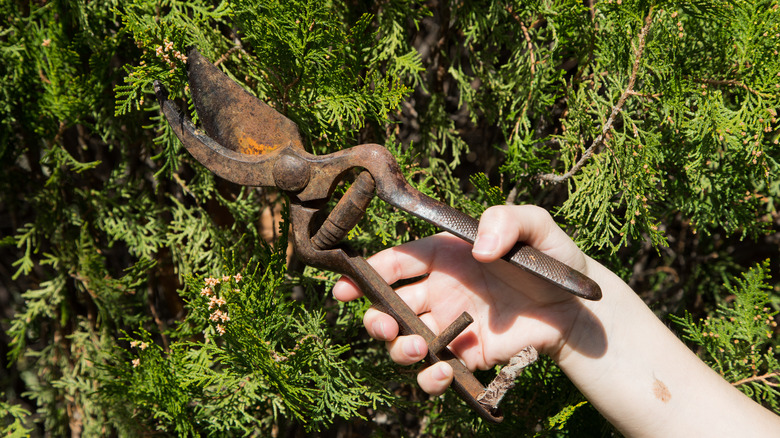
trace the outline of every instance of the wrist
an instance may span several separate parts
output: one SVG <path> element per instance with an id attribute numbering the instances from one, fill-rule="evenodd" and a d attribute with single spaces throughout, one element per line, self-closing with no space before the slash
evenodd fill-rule
<path id="1" fill-rule="evenodd" d="M 602 298 L 597 301 L 592 301 L 576 298 L 577 311 L 568 328 L 562 335 L 559 344 L 547 353 L 564 371 L 569 362 L 575 362 L 579 359 L 601 357 L 605 355 L 608 347 L 608 339 L 612 338 L 610 331 L 615 325 L 616 319 L 624 317 L 630 312 L 631 306 L 626 306 L 625 299 L 629 294 L 638 299 L 628 286 L 618 277 L 602 265 L 589 257 L 586 257 L 584 273 L 599 284 L 602 291 Z"/>

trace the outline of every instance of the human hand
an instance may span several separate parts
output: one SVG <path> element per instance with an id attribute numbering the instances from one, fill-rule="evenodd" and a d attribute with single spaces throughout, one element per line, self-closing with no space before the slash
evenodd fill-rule
<path id="1" fill-rule="evenodd" d="M 465 311 L 469 312 L 475 321 L 448 346 L 470 369 L 485 369 L 504 362 L 529 345 L 550 356 L 596 408 L 626 436 L 770 436 L 779 429 L 780 417 L 751 400 L 704 363 L 663 324 L 632 289 L 604 266 L 584 255 L 543 209 L 531 206 L 502 206 L 488 209 L 481 218 L 474 246 L 446 233 L 384 250 L 368 261 L 388 283 L 425 276 L 421 280 L 398 288 L 397 292 L 436 335 Z M 518 241 L 522 241 L 581 272 L 597 282 L 604 295 L 600 301 L 585 301 L 554 287 L 500 259 Z M 371 337 L 386 341 L 392 359 L 401 364 L 410 364 L 425 358 L 428 347 L 420 335 L 398 336 L 398 324 L 388 315 L 371 308 L 364 317 L 364 323 Z M 447 362 L 438 362 L 418 373 L 418 383 L 423 390 L 433 395 L 443 393 L 452 381 L 453 371 Z M 341 279 L 334 287 L 334 297 L 344 301 L 357 298 L 362 294 L 349 279 Z"/>
<path id="2" fill-rule="evenodd" d="M 424 276 L 420 281 L 396 289 L 398 293 L 434 333 L 442 331 L 464 311 L 469 312 L 475 321 L 448 346 L 471 369 L 486 369 L 505 361 L 530 344 L 541 352 L 554 355 L 570 341 L 574 322 L 587 320 L 589 312 L 576 297 L 553 287 L 500 259 L 517 241 L 522 241 L 588 275 L 588 259 L 556 224 L 545 210 L 532 206 L 502 207 L 489 208 L 481 218 L 476 242 L 473 246 L 449 234 L 441 234 L 385 250 L 372 257 L 369 262 L 388 283 Z M 424 358 L 428 348 L 420 335 L 398 336 L 398 325 L 392 317 L 372 308 L 365 314 L 364 323 L 371 337 L 387 341 L 391 358 L 401 364 L 411 364 Z M 418 382 L 423 390 L 432 394 L 442 393 L 452 381 L 452 371 L 448 364 L 440 362 L 422 371 L 418 376 Z M 362 294 L 349 279 L 343 278 L 334 287 L 334 296 L 343 301 L 355 299 Z"/>

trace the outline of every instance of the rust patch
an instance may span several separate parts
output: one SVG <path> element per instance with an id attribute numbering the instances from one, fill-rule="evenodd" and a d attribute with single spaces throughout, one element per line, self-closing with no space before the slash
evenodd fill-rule
<path id="1" fill-rule="evenodd" d="M 238 152 L 249 155 L 262 155 L 273 151 L 278 148 L 278 145 L 268 145 L 259 143 L 250 137 L 246 136 L 242 136 L 238 138 L 239 148 Z"/>
<path id="2" fill-rule="evenodd" d="M 656 398 L 660 400 L 664 403 L 667 403 L 671 398 L 671 394 L 668 388 L 664 383 L 657 379 L 655 379 L 653 385 L 653 393 Z"/>

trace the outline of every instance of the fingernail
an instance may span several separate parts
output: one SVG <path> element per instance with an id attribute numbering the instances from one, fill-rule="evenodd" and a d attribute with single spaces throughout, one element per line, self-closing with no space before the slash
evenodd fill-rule
<path id="1" fill-rule="evenodd" d="M 433 372 L 433 378 L 439 381 L 447 381 L 452 375 L 453 371 L 451 367 L 447 365 L 442 363 L 435 368 Z"/>
<path id="2" fill-rule="evenodd" d="M 499 238 L 496 234 L 488 233 L 483 233 L 478 236 L 473 246 L 472 252 L 477 254 L 486 255 L 490 255 L 494 253 L 498 247 L 499 242 Z"/>
<path id="3" fill-rule="evenodd" d="M 413 338 L 408 341 L 404 343 L 403 349 L 405 354 L 410 357 L 418 357 L 422 355 L 422 340 L 418 338 Z"/>
<path id="4" fill-rule="evenodd" d="M 376 333 L 381 333 L 382 339 L 383 340 L 388 340 L 388 338 L 386 334 L 384 324 L 380 321 L 375 321 L 372 325 L 373 331 Z"/>

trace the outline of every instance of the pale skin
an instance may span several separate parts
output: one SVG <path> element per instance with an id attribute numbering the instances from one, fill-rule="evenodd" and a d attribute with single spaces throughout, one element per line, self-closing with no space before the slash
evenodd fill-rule
<path id="1" fill-rule="evenodd" d="M 661 322 L 627 284 L 601 264 L 585 255 L 543 209 L 532 206 L 502 206 L 488 209 L 480 220 L 478 237 L 474 247 L 450 235 L 442 234 L 388 249 L 373 256 L 369 261 L 388 283 L 428 274 L 423 280 L 399 288 L 397 292 L 436 334 L 466 310 L 476 321 L 449 346 L 471 369 L 486 369 L 502 363 L 528 345 L 551 357 L 597 409 L 627 437 L 745 436 L 758 437 L 780 435 L 780 417 L 749 399 L 706 365 Z M 518 269 L 499 259 L 518 241 L 524 242 L 586 274 L 600 285 L 603 295 L 601 301 L 587 301 L 559 291 L 541 290 L 516 273 Z M 398 325 L 391 317 L 373 308 L 365 313 L 364 324 L 371 337 L 386 341 L 391 358 L 397 363 L 407 365 L 423 360 L 427 351 L 427 345 L 419 335 L 398 336 Z M 434 395 L 443 393 L 452 381 L 452 370 L 446 363 L 440 362 L 418 373 L 418 383 L 423 390 Z M 341 279 L 332 290 L 336 298 L 346 302 L 362 295 L 349 279 Z"/>

